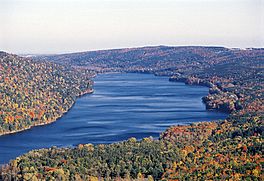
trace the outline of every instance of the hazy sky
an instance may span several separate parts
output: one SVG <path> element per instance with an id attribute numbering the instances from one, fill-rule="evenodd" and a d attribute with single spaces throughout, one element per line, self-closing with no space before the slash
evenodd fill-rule
<path id="1" fill-rule="evenodd" d="M 125 47 L 133 47 L 151 45 L 219 45 L 229 47 L 264 47 L 264 0 L 0 0 L 0 50 L 16 53 L 59 53 Z"/>

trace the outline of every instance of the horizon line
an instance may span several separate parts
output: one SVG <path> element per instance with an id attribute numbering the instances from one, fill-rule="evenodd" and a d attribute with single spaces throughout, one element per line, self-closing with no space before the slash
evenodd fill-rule
<path id="1" fill-rule="evenodd" d="M 256 46 L 257 47 L 232 47 L 221 45 L 169 45 L 161 44 L 159 45 L 152 45 L 134 46 L 130 46 L 126 47 L 120 46 L 122 47 L 117 47 L 97 49 L 84 50 L 70 51 L 63 51 L 55 53 L 19 53 L 13 52 L 6 50 L 0 49 L 0 52 L 5 52 L 10 54 L 21 55 L 19 56 L 32 55 L 40 56 L 49 55 L 62 55 L 80 53 L 90 52 L 105 51 L 117 50 L 126 49 L 135 49 L 146 48 L 165 47 L 177 48 L 178 47 L 205 47 L 209 48 L 210 47 L 214 48 L 218 48 L 237 49 L 241 50 L 258 49 L 263 49 L 264 47 L 264 46 L 260 47 Z"/>

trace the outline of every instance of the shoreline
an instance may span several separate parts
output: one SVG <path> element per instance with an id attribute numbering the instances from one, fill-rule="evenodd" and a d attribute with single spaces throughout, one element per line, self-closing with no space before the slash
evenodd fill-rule
<path id="1" fill-rule="evenodd" d="M 188 78 L 174 78 L 173 76 L 165 75 L 158 75 L 153 72 L 140 72 L 122 71 L 111 71 L 109 72 L 103 72 L 99 73 L 93 77 L 93 78 L 97 76 L 99 74 L 109 74 L 128 73 L 149 74 L 151 74 L 155 76 L 164 76 L 168 77 L 168 81 L 173 82 L 181 82 L 187 84 L 185 85 L 189 85 L 196 86 L 194 85 L 201 86 L 210 88 L 215 84 L 213 84 L 209 82 L 203 82 L 203 80 L 201 78 L 202 82 L 192 82 L 188 81 Z M 45 123 L 41 122 L 42 123 L 35 123 L 35 124 L 22 129 L 8 132 L 4 133 L 1 133 L 0 136 L 11 135 L 9 134 L 14 134 L 28 130 L 34 127 L 48 125 L 55 122 L 63 116 L 69 111 L 71 110 L 75 103 L 78 98 L 83 96 L 87 94 L 91 94 L 95 91 L 94 90 L 93 88 L 80 93 L 80 94 L 76 96 L 76 98 L 72 104 L 69 108 L 69 109 L 62 113 L 63 114 L 50 121 Z M 227 114 L 228 116 L 232 113 L 231 112 L 230 110 L 225 110 L 217 108 L 212 109 L 208 109 L 207 106 L 208 106 L 206 101 L 205 103 L 202 99 L 202 101 L 205 105 L 205 109 L 208 111 L 215 111 Z M 203 98 L 209 95 L 209 91 L 208 90 L 208 94 L 205 96 Z"/>
<path id="2" fill-rule="evenodd" d="M 191 78 L 187 77 L 186 78 L 182 78 L 174 77 L 173 76 L 169 78 L 169 81 L 174 82 L 182 82 L 186 84 L 187 85 L 194 85 L 208 87 L 209 89 L 208 93 L 207 95 L 202 97 L 202 101 L 205 105 L 206 106 L 206 110 L 211 111 L 215 111 L 228 114 L 229 115 L 233 112 L 237 110 L 236 108 L 228 107 L 229 106 L 224 107 L 223 104 L 217 103 L 219 104 L 215 103 L 213 106 L 209 103 L 214 100 L 207 99 L 208 96 L 212 95 L 210 92 L 210 89 L 214 87 L 218 87 L 215 84 L 209 81 L 202 79 L 197 79 L 191 80 Z M 213 95 L 221 95 L 221 93 L 225 93 L 221 89 L 217 88 L 219 92 L 214 94 Z"/>
<path id="3" fill-rule="evenodd" d="M 45 123 L 41 122 L 40 123 L 36 123 L 25 128 L 17 130 L 7 132 L 3 133 L 0 134 L 0 136 L 2 136 L 14 134 L 22 132 L 30 129 L 36 127 L 43 126 L 51 124 L 55 122 L 66 114 L 71 110 L 75 103 L 77 98 L 81 97 L 87 94 L 92 94 L 94 91 L 94 89 L 89 89 L 81 93 L 77 96 L 76 97 L 76 98 L 72 104 L 73 105 L 70 105 L 69 109 L 65 111 L 59 116 L 53 119 L 52 120 Z"/>
<path id="4" fill-rule="evenodd" d="M 61 116 L 59 116 L 53 120 L 46 123 L 38 123 L 34 125 L 28 127 L 20 130 L 14 131 L 0 135 L 1 136 L 9 135 L 18 133 L 29 130 L 30 129 L 39 126 L 43 126 L 51 124 L 57 121 L 58 120 L 70 111 L 76 102 L 77 99 L 88 94 L 92 94 L 95 90 L 93 89 L 89 89 L 85 91 L 80 93 L 76 98 L 68 110 L 64 112 L 63 113 Z M 159 134 L 161 134 L 168 129 L 173 126 L 177 126 L 176 127 L 180 126 L 180 127 L 184 126 L 188 126 L 188 125 L 201 123 L 208 122 L 215 122 L 220 121 L 218 120 L 212 119 L 214 120 L 204 121 L 194 122 L 190 122 L 183 124 L 175 124 L 170 126 L 166 126 L 166 128 L 165 130 L 160 132 Z M 130 72 L 116 72 L 117 74 L 120 73 L 132 73 Z M 165 76 L 167 77 L 166 80 L 169 80 L 170 77 L 169 76 Z M 135 72 L 133 73 L 137 74 L 141 74 L 143 73 Z M 155 75 L 151 73 L 149 73 L 147 74 L 151 74 L 155 76 L 159 76 L 160 75 Z M 111 142 L 113 143 L 106 143 L 108 144 L 117 143 L 115 142 Z M 126 140 L 121 140 L 123 141 L 117 141 L 117 142 L 121 142 Z M 79 145 L 74 145 L 74 147 L 77 147 Z M 185 83 L 181 81 L 176 81 L 176 82 L 180 82 Z M 158 137 L 154 139 L 157 139 L 158 141 L 159 137 Z M 88 144 L 86 143 L 79 143 L 82 144 Z M 2 165 L 6 165 L 6 163 L 2 164 Z M 225 119 L 220 119 L 220 120 L 224 120 Z M 229 115 L 228 113 L 227 117 Z M 103 74 L 105 73 L 100 73 Z M 110 72 L 109 74 L 111 74 Z M 193 86 L 192 84 L 191 86 Z M 1 167 L 1 163 L 0 166 Z"/>

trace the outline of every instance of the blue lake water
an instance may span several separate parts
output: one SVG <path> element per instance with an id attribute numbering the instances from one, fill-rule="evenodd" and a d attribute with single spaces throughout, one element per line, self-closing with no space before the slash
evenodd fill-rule
<path id="1" fill-rule="evenodd" d="M 206 111 L 205 106 L 200 99 L 208 93 L 208 88 L 199 86 L 190 86 L 183 83 L 175 82 L 169 82 L 167 77 L 159 77 L 149 74 L 130 74 L 103 74 L 99 75 L 94 79 L 95 83 L 94 87 L 95 91 L 93 94 L 86 95 L 78 99 L 72 109 L 60 119 L 52 124 L 34 128 L 26 131 L 15 134 L 2 136 L 0 138 L 0 164 L 6 163 L 10 160 L 30 150 L 55 146 L 61 147 L 68 146 L 74 146 L 83 143 L 91 143 L 95 144 L 104 143 L 111 143 L 124 140 L 132 137 L 141 138 L 151 136 L 158 138 L 159 134 L 171 125 L 180 124 L 187 124 L 193 122 L 206 121 L 223 119 L 228 115 L 218 112 Z"/>

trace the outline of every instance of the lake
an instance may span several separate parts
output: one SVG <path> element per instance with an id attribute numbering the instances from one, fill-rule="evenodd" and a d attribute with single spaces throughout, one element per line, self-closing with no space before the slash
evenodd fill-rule
<path id="1" fill-rule="evenodd" d="M 160 133 L 170 126 L 177 124 L 186 124 L 194 122 L 224 119 L 227 115 L 219 112 L 207 111 L 201 99 L 204 96 L 208 93 L 208 87 L 186 85 L 179 82 L 169 82 L 167 77 L 159 77 L 149 74 L 142 74 L 130 73 L 126 74 L 101 74 L 94 78 L 95 83 L 94 85 L 95 93 L 84 96 L 78 99 L 70 111 L 57 121 L 49 125 L 39 127 L 35 127 L 26 131 L 10 135 L 0 136 L 0 164 L 6 163 L 11 159 L 13 159 L 22 154 L 34 149 L 45 148 L 53 146 L 64 147 L 77 145 L 81 143 L 91 143 L 95 144 L 106 143 L 111 143 L 124 140 L 134 136 L 138 139 L 150 136 L 158 138 Z"/>

